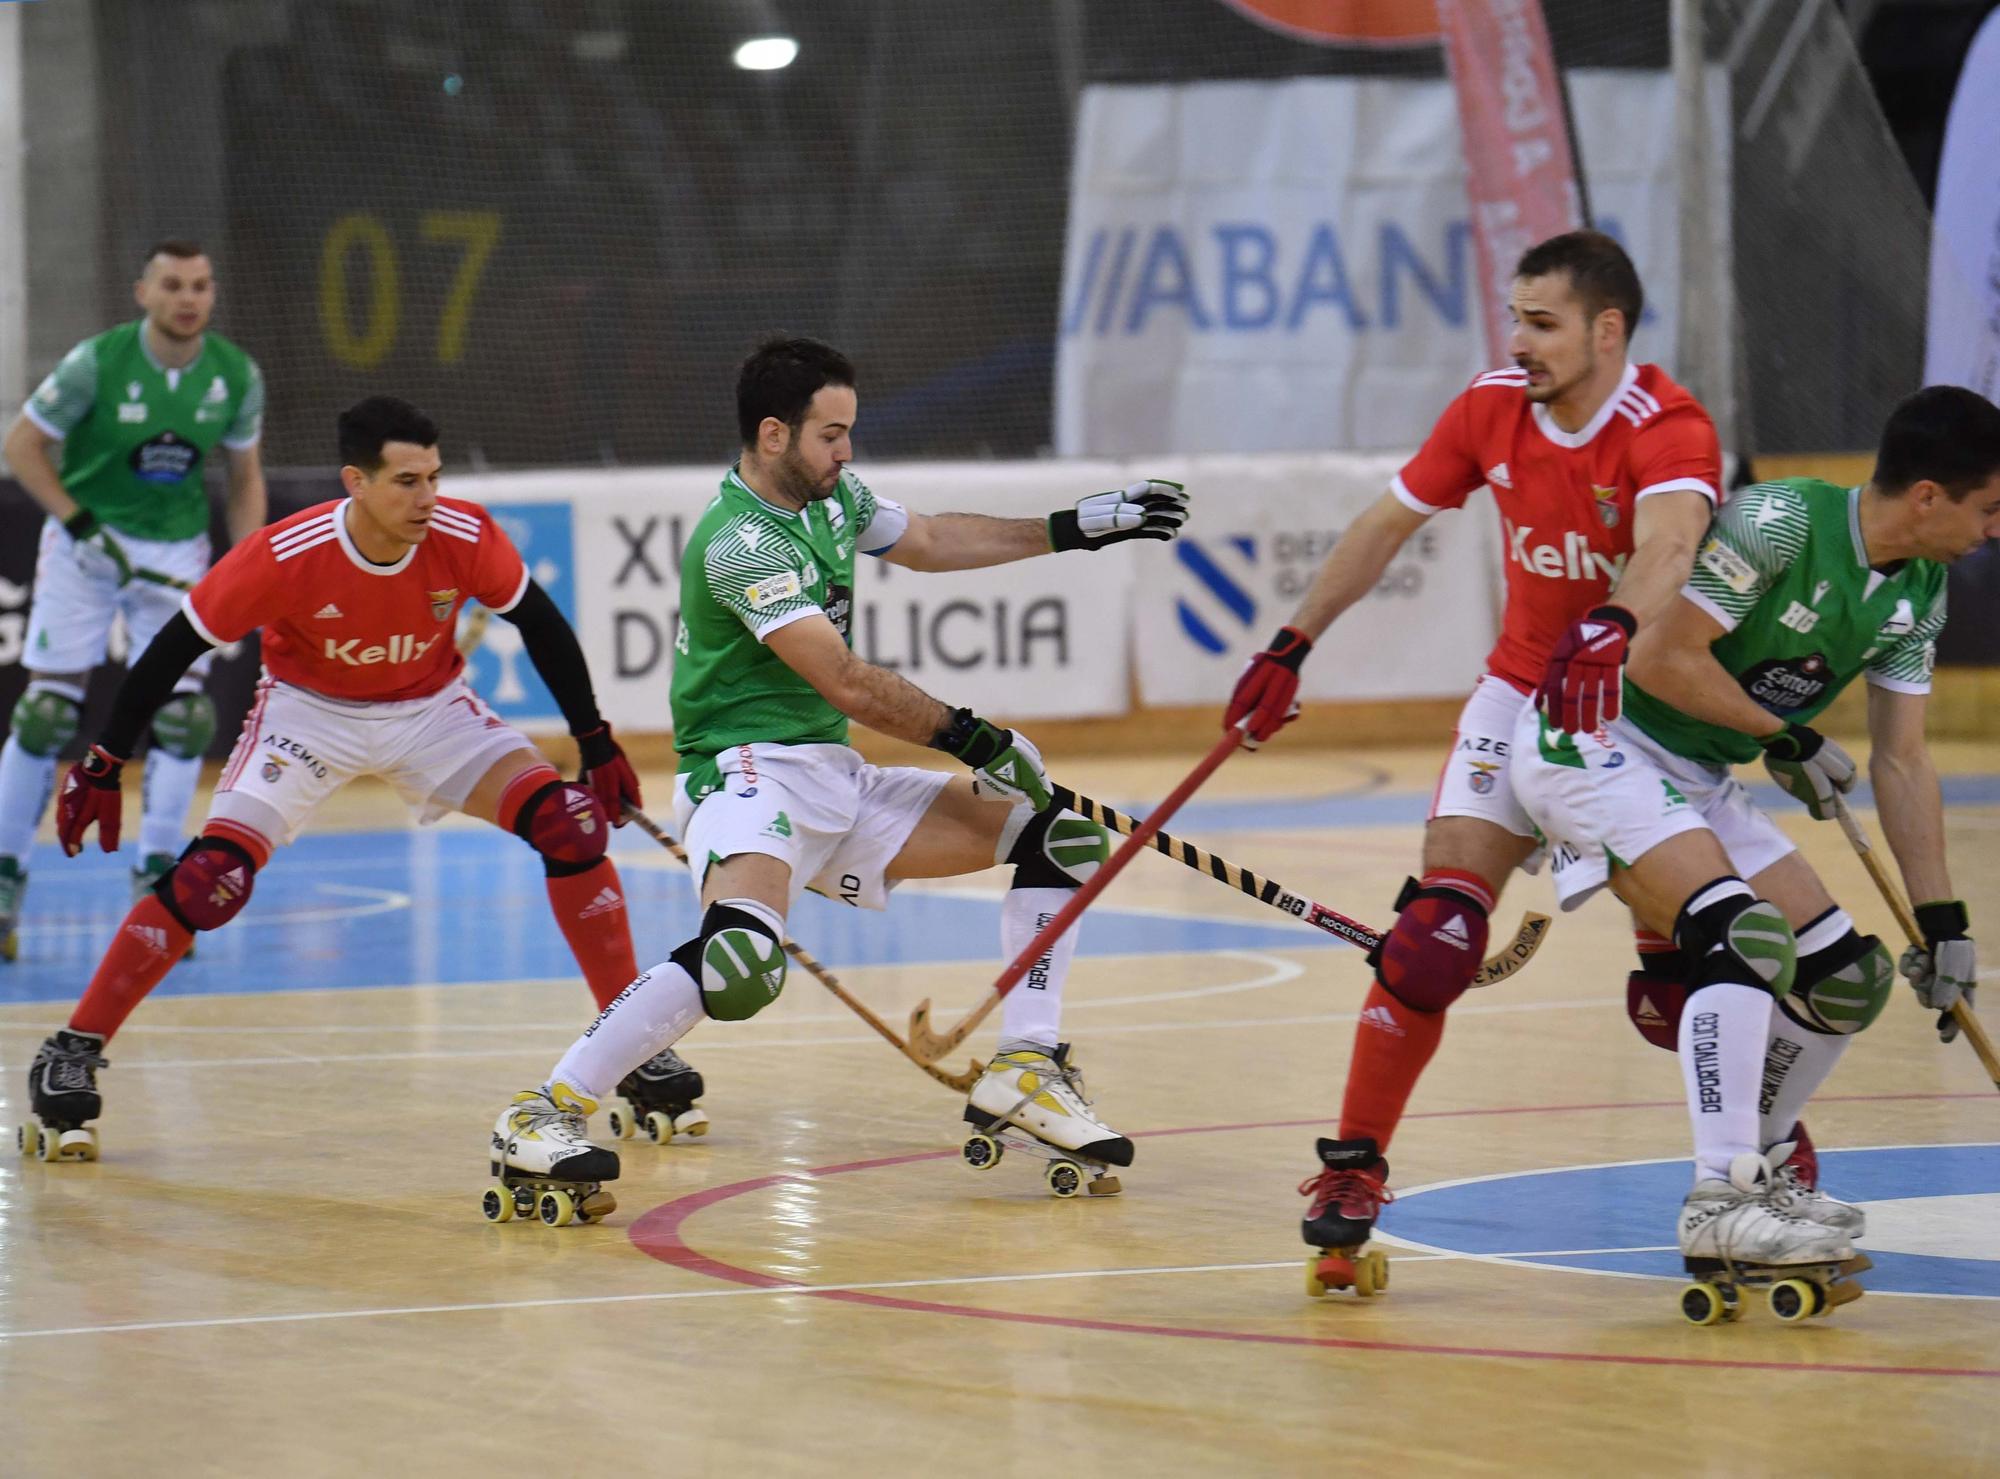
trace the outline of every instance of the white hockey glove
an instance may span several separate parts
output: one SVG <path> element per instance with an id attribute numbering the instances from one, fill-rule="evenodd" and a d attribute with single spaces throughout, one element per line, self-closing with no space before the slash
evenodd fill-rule
<path id="1" fill-rule="evenodd" d="M 1073 510 L 1059 510 L 1048 517 L 1047 525 L 1052 550 L 1095 549 L 1132 539 L 1165 540 L 1175 539 L 1188 517 L 1188 495 L 1181 484 L 1158 479 L 1141 479 L 1123 489 L 1094 494 L 1078 500 Z"/>
<path id="2" fill-rule="evenodd" d="M 1853 759 L 1831 739 L 1804 725 L 1788 724 L 1785 729 L 1758 741 L 1765 753 L 1765 766 L 1775 782 L 1804 805 L 1817 821 L 1834 817 L 1834 795 L 1852 790 L 1858 771 Z"/>

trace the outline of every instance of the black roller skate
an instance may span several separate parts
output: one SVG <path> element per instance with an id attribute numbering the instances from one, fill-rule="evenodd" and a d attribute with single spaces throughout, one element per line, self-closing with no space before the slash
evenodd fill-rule
<path id="1" fill-rule="evenodd" d="M 1390 1272 L 1383 1252 L 1367 1247 L 1380 1207 L 1394 1199 L 1386 1184 L 1388 1168 L 1373 1139 L 1335 1140 L 1321 1138 L 1316 1145 L 1324 1169 L 1301 1184 L 1298 1191 L 1311 1199 L 1301 1229 L 1303 1240 L 1321 1251 L 1308 1261 L 1306 1287 L 1310 1297 L 1321 1298 L 1330 1289 L 1351 1288 L 1363 1298 L 1386 1291 Z"/>
<path id="2" fill-rule="evenodd" d="M 624 1078 L 616 1088 L 620 1101 L 609 1110 L 608 1123 L 613 1136 L 628 1140 L 641 1131 L 653 1142 L 664 1145 L 678 1134 L 699 1137 L 708 1134 L 709 1118 L 696 1104 L 705 1088 L 701 1074 L 670 1048 L 659 1053 Z"/>
<path id="3" fill-rule="evenodd" d="M 101 1115 L 102 1101 L 96 1085 L 95 1070 L 108 1065 L 102 1053 L 105 1037 L 63 1029 L 49 1038 L 39 1048 L 29 1070 L 31 1117 L 17 1128 L 17 1144 L 22 1155 L 46 1161 L 97 1161 L 98 1145 L 96 1133 L 87 1123 Z"/>

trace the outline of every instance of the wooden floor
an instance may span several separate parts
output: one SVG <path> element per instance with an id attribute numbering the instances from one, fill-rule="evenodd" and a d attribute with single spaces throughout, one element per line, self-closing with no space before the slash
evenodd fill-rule
<path id="1" fill-rule="evenodd" d="M 1336 1109 L 1366 969 L 1359 956 L 1158 857 L 1142 857 L 1088 922 L 1066 1020 L 1102 1112 L 1139 1144 L 1122 1198 L 1056 1202 L 1020 1157 L 977 1175 L 957 1161 L 959 1107 L 802 976 L 753 1024 L 704 1026 L 682 1046 L 709 1078 L 707 1139 L 627 1147 L 619 1210 L 602 1226 L 482 1223 L 486 1133 L 509 1092 L 536 1081 L 589 1015 L 581 986 L 521 947 L 466 975 L 494 931 L 555 936 L 517 867 L 502 898 L 434 898 L 381 872 L 365 848 L 414 848 L 387 793 L 358 789 L 340 803 L 321 846 L 363 848 L 341 887 L 381 897 L 351 913 L 282 912 L 326 854 L 281 855 L 241 924 L 144 1007 L 112 1047 L 99 1165 L 0 1162 L 0 1472 L 17 1475 L 466 1473 L 721 1474 L 1994 1474 L 2000 1467 L 2000 1102 L 1964 1045 L 1942 1048 L 1905 995 L 1849 1056 L 1810 1115 L 1832 1188 L 1870 1203 L 1882 1276 L 1862 1302 L 1797 1328 L 1755 1309 L 1738 1325 L 1696 1330 L 1678 1320 L 1669 1254 L 1687 1144 L 1677 1068 L 1623 1020 L 1628 933 L 1608 901 L 1561 920 L 1529 971 L 1460 1005 L 1394 1148 L 1393 1287 L 1379 1300 L 1305 1298 L 1295 1189 Z M 1433 756 L 1285 752 L 1233 759 L 1189 814 L 1186 833 L 1339 909 L 1378 922 L 1412 860 Z M 860 918 L 802 911 L 793 931 L 893 1021 L 928 994 L 951 1020 L 995 975 L 997 871 Z M 19 964 L 0 967 L 0 1114 L 20 1117 L 24 1061 L 65 1011 L 122 903 L 122 883 L 100 865 L 77 904 L 45 849 Z M 1955 751 L 1950 844 L 1975 923 L 2000 919 L 2000 783 L 1991 749 Z M 643 838 L 620 837 L 645 962 L 686 933 L 685 883 Z M 1836 830 L 1781 813 L 1865 928 L 1893 929 Z M 1144 809 L 1189 762 L 1054 764 L 1078 788 Z M 1499 914 L 1550 905 L 1545 881 L 1515 886 Z M 375 962 L 347 987 L 340 962 Z"/>

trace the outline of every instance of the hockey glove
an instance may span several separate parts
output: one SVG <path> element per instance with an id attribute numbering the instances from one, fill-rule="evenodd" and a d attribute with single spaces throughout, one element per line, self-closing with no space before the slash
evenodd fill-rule
<path id="1" fill-rule="evenodd" d="M 103 525 L 88 510 L 81 510 L 62 526 L 75 542 L 74 549 L 79 565 L 89 570 L 84 551 L 92 551 L 110 565 L 109 571 L 121 587 L 131 582 L 135 576 L 134 568 L 124 548 L 111 530 Z"/>
<path id="2" fill-rule="evenodd" d="M 1051 514 L 1046 522 L 1052 551 L 1095 549 L 1132 539 L 1167 541 L 1175 538 L 1188 518 L 1188 495 L 1181 484 L 1158 479 L 1141 479 L 1122 489 L 1091 495 L 1077 501 L 1074 510 L 1061 510 Z"/>
<path id="3" fill-rule="evenodd" d="M 1785 729 L 1757 741 L 1764 750 L 1766 769 L 1777 784 L 1805 806 L 1817 821 L 1834 817 L 1834 796 L 1852 789 L 1858 772 L 1854 761 L 1841 747 L 1814 729 L 1798 724 L 1788 724 Z"/>
<path id="4" fill-rule="evenodd" d="M 1245 745 L 1255 749 L 1301 712 L 1297 697 L 1301 666 L 1314 642 L 1296 627 L 1284 626 L 1265 650 L 1254 655 L 1237 681 L 1225 714 L 1223 729 L 1233 728 L 1247 719 Z"/>
<path id="5" fill-rule="evenodd" d="M 57 803 L 57 828 L 59 840 L 67 856 L 80 854 L 91 823 L 97 823 L 100 849 L 110 854 L 118 851 L 122 817 L 122 766 L 126 761 L 95 744 L 84 758 L 71 766 L 64 777 Z"/>
<path id="6" fill-rule="evenodd" d="M 579 748 L 581 771 L 579 779 L 593 794 L 616 826 L 625 826 L 627 806 L 637 809 L 643 804 L 638 779 L 623 751 L 613 738 L 609 724 L 600 723 L 597 727 L 575 737 Z"/>
<path id="7" fill-rule="evenodd" d="M 975 770 L 974 792 L 1027 800 L 1039 813 L 1052 803 L 1042 758 L 1034 745 L 1015 731 L 999 728 L 973 715 L 969 709 L 953 710 L 950 722 L 932 738 L 931 746 L 954 756 Z"/>
<path id="8" fill-rule="evenodd" d="M 1592 609 L 1564 632 L 1553 652 L 1536 699 L 1550 726 L 1571 733 L 1594 733 L 1621 713 L 1622 673 L 1637 620 L 1623 607 L 1606 604 Z"/>
<path id="9" fill-rule="evenodd" d="M 1923 1008 L 1940 1012 L 1937 1024 L 1939 1040 L 1949 1043 L 1959 1035 L 1960 1023 L 1950 1009 L 1962 999 L 1968 1012 L 1973 1009 L 1977 974 L 1975 943 L 1967 936 L 1969 917 L 1964 903 L 1952 899 L 1919 905 L 1914 911 L 1925 942 L 1924 947 L 1911 946 L 1901 957 L 1899 969 L 1910 982 Z"/>

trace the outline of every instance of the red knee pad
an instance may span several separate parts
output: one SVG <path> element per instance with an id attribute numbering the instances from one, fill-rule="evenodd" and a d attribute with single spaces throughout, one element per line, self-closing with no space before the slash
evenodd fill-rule
<path id="1" fill-rule="evenodd" d="M 1628 1015 L 1641 1036 L 1654 1045 L 1670 1052 L 1678 1050 L 1678 1026 L 1688 995 L 1688 988 L 1684 981 L 1672 976 L 1640 970 L 1628 975 L 1627 990 Z"/>
<path id="2" fill-rule="evenodd" d="M 522 803 L 512 828 L 541 855 L 551 876 L 582 872 L 593 865 L 607 853 L 610 825 L 603 807 L 592 792 L 580 784 L 558 779 L 545 784 Z"/>
<path id="3" fill-rule="evenodd" d="M 191 931 L 215 930 L 234 918 L 247 903 L 253 889 L 256 864 L 249 852 L 235 841 L 206 834 L 196 839 L 154 887 L 162 903 Z"/>
<path id="4" fill-rule="evenodd" d="M 1456 886 L 1434 882 L 1434 874 L 1422 886 L 1408 880 L 1396 904 L 1400 913 L 1376 955 L 1377 979 L 1397 1000 L 1419 1012 L 1442 1012 L 1470 987 L 1484 960 L 1488 935 L 1488 910 L 1484 904 Z"/>

